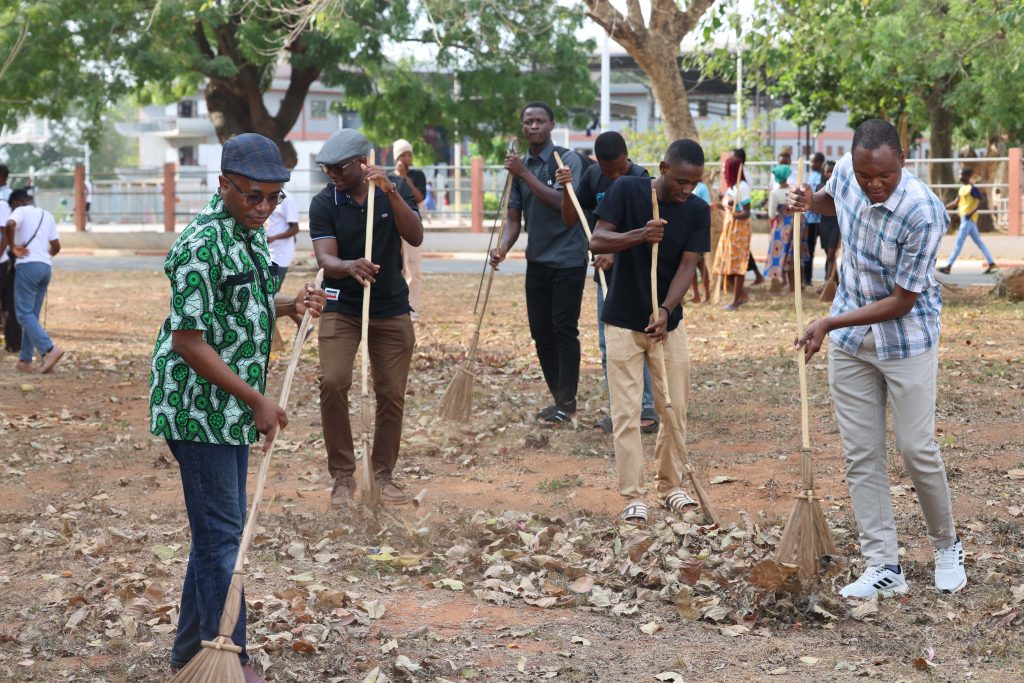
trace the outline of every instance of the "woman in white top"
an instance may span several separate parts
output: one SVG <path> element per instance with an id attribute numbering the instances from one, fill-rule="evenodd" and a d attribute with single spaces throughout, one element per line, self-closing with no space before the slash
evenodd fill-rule
<path id="1" fill-rule="evenodd" d="M 49 212 L 35 206 L 33 199 L 26 189 L 19 189 L 12 192 L 9 203 L 13 211 L 4 225 L 0 248 L 6 249 L 9 244 L 16 258 L 14 303 L 16 316 L 23 331 L 18 371 L 33 372 L 32 362 L 37 349 L 42 356 L 41 373 L 49 373 L 64 354 L 63 350 L 52 342 L 39 320 L 51 276 L 52 257 L 59 252 L 60 246 L 55 220 Z"/>

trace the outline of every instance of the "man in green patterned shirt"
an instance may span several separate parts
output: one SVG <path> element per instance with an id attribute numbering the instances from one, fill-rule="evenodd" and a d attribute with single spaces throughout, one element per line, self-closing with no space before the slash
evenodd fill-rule
<path id="1" fill-rule="evenodd" d="M 290 177 L 275 142 L 249 132 L 228 140 L 223 148 L 218 192 L 175 241 L 165 260 L 165 271 L 171 283 L 171 309 L 159 332 L 153 356 L 150 387 L 151 432 L 165 439 L 179 464 L 192 539 L 171 666 L 182 668 L 200 649 L 201 641 L 215 639 L 245 521 L 248 448 L 264 433 L 269 444 L 277 430 L 287 424 L 286 412 L 264 394 L 275 315 L 310 312 L 318 317 L 326 301 L 323 292 L 307 284 L 295 298 L 275 298 L 277 281 L 262 225 L 284 196 L 280 189 Z M 245 600 L 232 639 L 242 649 L 241 657 L 247 683 L 263 680 L 250 668 L 245 650 Z"/>

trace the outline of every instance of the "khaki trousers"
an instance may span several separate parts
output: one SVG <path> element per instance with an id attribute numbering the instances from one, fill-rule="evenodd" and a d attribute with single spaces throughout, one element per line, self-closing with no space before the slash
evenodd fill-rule
<path id="1" fill-rule="evenodd" d="M 646 334 L 611 325 L 605 325 L 607 352 L 607 371 L 610 396 L 618 490 L 627 501 L 644 500 L 644 454 L 640 426 L 644 363 L 645 359 L 650 367 L 655 408 L 661 420 L 655 446 L 657 492 L 661 498 L 680 488 L 683 480 L 682 454 L 675 447 L 670 420 L 666 416 L 665 394 L 658 346 L 662 347 L 665 357 L 668 383 L 674 410 L 685 439 L 686 417 L 690 383 L 689 378 L 690 366 L 685 328 L 681 323 L 662 343 L 653 343 Z"/>
<path id="2" fill-rule="evenodd" d="M 937 359 L 937 348 L 911 358 L 881 361 L 877 355 L 873 334 L 869 331 L 857 353 L 852 355 L 833 345 L 829 345 L 829 381 L 846 461 L 846 476 L 859 529 L 861 548 L 868 565 L 899 564 L 898 546 L 886 456 L 886 402 L 892 407 L 895 441 L 915 489 L 927 525 L 929 540 L 934 548 L 949 548 L 955 543 L 956 535 L 950 494 L 944 464 L 934 436 Z"/>
<path id="3" fill-rule="evenodd" d="M 376 477 L 390 478 L 398 458 L 403 425 L 406 386 L 415 339 L 414 329 L 409 314 L 387 318 L 371 318 L 369 322 L 369 351 L 372 382 L 376 403 L 371 460 Z M 335 313 L 324 313 L 319 323 L 320 389 L 320 405 L 329 473 L 335 479 L 353 477 L 356 465 L 349 411 L 349 392 L 352 382 L 361 335 L 361 321 L 359 317 Z"/>

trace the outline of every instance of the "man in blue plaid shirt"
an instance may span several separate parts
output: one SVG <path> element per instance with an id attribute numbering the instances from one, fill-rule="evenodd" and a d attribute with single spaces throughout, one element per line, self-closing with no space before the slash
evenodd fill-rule
<path id="1" fill-rule="evenodd" d="M 942 291 L 934 276 L 935 253 L 950 221 L 942 203 L 921 180 L 903 169 L 904 157 L 897 131 L 890 123 L 875 119 L 862 123 L 855 131 L 851 153 L 841 158 L 829 182 L 817 193 L 807 183 L 789 193 L 790 209 L 838 216 L 843 248 L 838 289 L 829 316 L 813 322 L 796 342 L 810 360 L 829 335 L 829 381 L 846 459 L 847 477 L 867 568 L 863 575 L 840 592 L 846 598 L 889 597 L 906 593 L 908 586 L 901 567 L 886 459 L 886 401 L 891 405 L 896 443 L 917 493 L 935 556 L 935 586 L 941 593 L 954 593 L 966 585 L 963 547 L 956 533 L 944 463 L 934 437 L 937 360 Z"/>

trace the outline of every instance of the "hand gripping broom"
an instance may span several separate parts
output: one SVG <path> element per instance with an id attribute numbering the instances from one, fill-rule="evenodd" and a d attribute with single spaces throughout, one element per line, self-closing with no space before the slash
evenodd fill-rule
<path id="1" fill-rule="evenodd" d="M 798 352 L 798 363 L 801 409 L 802 450 L 801 455 L 801 489 L 777 548 L 775 560 L 781 563 L 798 564 L 799 576 L 806 581 L 813 578 L 817 572 L 819 560 L 824 555 L 832 556 L 838 553 L 824 514 L 814 494 L 814 470 L 810 447 L 807 385 L 804 353 L 802 349 Z M 795 296 L 796 318 L 798 338 L 804 331 L 801 285 L 801 244 L 800 239 L 802 213 L 795 213 L 793 223 L 793 245 L 791 251 L 794 262 Z M 797 160 L 797 188 L 803 185 L 803 158 Z"/>
<path id="2" fill-rule="evenodd" d="M 721 520 L 689 460 L 682 429 L 672 404 L 664 352 L 664 344 L 660 342 L 655 345 L 658 358 L 658 368 L 664 393 L 665 410 L 674 442 L 683 466 L 696 494 L 701 509 L 706 517 L 715 524 L 721 526 Z M 650 276 L 652 315 L 658 315 L 658 286 L 657 275 L 659 244 L 655 242 L 652 246 L 652 256 Z M 651 192 L 654 220 L 661 220 L 656 191 L 652 183 Z"/>
<path id="3" fill-rule="evenodd" d="M 565 191 L 567 192 L 578 215 L 586 237 L 589 243 L 592 239 L 592 232 L 589 226 L 587 217 L 579 202 L 571 182 L 565 186 Z M 604 298 L 608 296 L 608 291 L 604 269 L 596 268 Z M 554 151 L 554 157 L 559 168 L 565 168 L 558 151 Z M 593 256 L 588 250 L 588 254 L 592 260 Z"/>
<path id="4" fill-rule="evenodd" d="M 360 354 L 361 362 L 361 407 L 362 429 L 362 450 L 359 473 L 361 499 L 363 506 L 374 507 L 379 505 L 379 493 L 377 489 L 372 460 L 372 449 L 369 428 L 370 423 L 369 374 L 368 330 L 369 326 L 370 298 L 372 286 L 368 284 L 363 290 L 361 322 Z M 376 189 L 373 183 L 369 183 L 367 192 L 364 258 L 372 263 L 373 232 L 375 220 L 375 199 Z M 371 149 L 368 160 L 370 166 L 375 165 L 375 151 Z"/>
<path id="5" fill-rule="evenodd" d="M 276 439 L 276 435 L 268 441 L 258 475 L 256 487 L 243 533 L 218 628 L 218 636 L 212 641 L 202 641 L 200 652 L 172 677 L 171 683 L 244 683 L 244 677 L 238 656 L 243 649 L 234 644 L 231 636 L 237 623 L 241 607 L 243 584 L 242 576 L 245 556 L 253 536 L 264 489 L 269 472 L 273 449 Z M 286 408 L 292 383 L 308 328 L 311 322 L 311 313 L 307 307 L 295 338 L 290 361 L 282 385 L 279 402 L 281 408 Z M 315 279 L 315 289 L 321 289 L 324 273 L 321 268 Z"/>
<path id="6" fill-rule="evenodd" d="M 439 415 L 444 421 L 467 422 L 471 414 L 476 373 L 472 370 L 476 359 L 480 335 L 494 276 L 495 269 L 491 266 L 481 300 L 478 290 L 478 306 L 474 309 L 477 314 L 476 326 L 466 358 L 456 371 L 455 375 L 443 394 L 439 404 Z M 508 173 L 503 191 L 500 215 L 500 227 L 498 231 L 498 244 L 500 245 L 508 210 L 508 203 L 512 178 L 512 174 Z M 490 249 L 488 249 L 485 264 L 486 269 L 490 256 Z M 509 147 L 509 151 L 514 151 L 514 140 Z"/>

